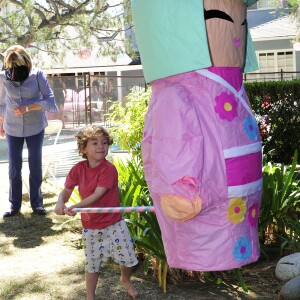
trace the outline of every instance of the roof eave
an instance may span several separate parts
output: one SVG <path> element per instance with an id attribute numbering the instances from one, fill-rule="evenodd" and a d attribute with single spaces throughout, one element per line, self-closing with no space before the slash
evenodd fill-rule
<path id="1" fill-rule="evenodd" d="M 291 35 L 291 36 L 274 37 L 264 37 L 256 38 L 252 36 L 252 38 L 253 42 L 262 41 L 267 41 L 282 40 L 293 40 L 295 37 L 295 35 Z"/>

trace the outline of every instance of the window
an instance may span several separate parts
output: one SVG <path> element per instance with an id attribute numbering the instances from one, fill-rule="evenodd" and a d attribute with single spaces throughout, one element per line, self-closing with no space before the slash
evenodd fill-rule
<path id="1" fill-rule="evenodd" d="M 281 68 L 283 71 L 288 71 L 292 72 L 293 70 L 293 52 L 291 51 L 287 51 L 289 52 L 278 52 L 277 56 L 278 58 L 278 69 L 280 72 Z"/>
<path id="2" fill-rule="evenodd" d="M 275 53 L 261 53 L 260 52 L 258 61 L 259 63 L 259 72 L 264 73 L 272 73 L 276 71 L 275 68 Z M 274 74 L 261 74 L 264 78 L 269 79 L 270 79 L 274 78 Z"/>
<path id="3" fill-rule="evenodd" d="M 294 56 L 293 51 L 281 51 L 279 52 L 259 53 L 258 56 L 259 67 L 259 71 L 256 72 L 259 73 L 271 73 L 269 74 L 257 74 L 257 78 L 264 79 L 275 79 L 275 80 L 280 78 L 281 74 L 274 74 L 274 72 L 281 72 L 281 70 L 284 72 L 293 72 L 294 68 Z"/>
<path id="4" fill-rule="evenodd" d="M 260 72 L 278 72 L 282 70 L 286 72 L 291 71 L 293 71 L 294 67 L 293 62 L 293 51 L 279 51 L 281 52 L 260 53 L 259 54 L 259 64 Z"/>

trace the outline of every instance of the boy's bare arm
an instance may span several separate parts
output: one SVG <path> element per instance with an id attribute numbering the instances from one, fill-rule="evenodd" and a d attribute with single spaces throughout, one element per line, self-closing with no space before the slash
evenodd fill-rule
<path id="1" fill-rule="evenodd" d="M 65 203 L 68 202 L 69 199 L 73 191 L 73 190 L 68 189 L 64 188 L 61 192 L 58 197 L 58 201 L 54 210 L 56 214 L 61 215 L 65 214 L 64 209 L 65 211 L 66 207 Z"/>
<path id="2" fill-rule="evenodd" d="M 70 210 L 74 208 L 83 208 L 88 207 L 98 200 L 107 192 L 108 188 L 104 187 L 97 187 L 94 193 L 88 197 L 84 199 L 78 203 L 69 207 L 69 211 Z"/>

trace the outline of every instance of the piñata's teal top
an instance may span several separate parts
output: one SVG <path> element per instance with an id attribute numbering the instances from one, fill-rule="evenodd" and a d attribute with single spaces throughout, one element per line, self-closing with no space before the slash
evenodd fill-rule
<path id="1" fill-rule="evenodd" d="M 202 69 L 212 66 L 208 45 L 204 15 L 204 6 L 203 1 L 195 0 L 188 0 L 188 6 L 186 0 L 131 0 L 136 35 L 146 81 L 150 82 L 154 80 L 186 72 Z M 247 39 L 247 46 L 244 67 L 244 72 L 249 72 L 258 69 L 257 61 L 252 41 L 248 30 Z M 254 4 L 258 0 L 244 0 L 247 6 Z"/>

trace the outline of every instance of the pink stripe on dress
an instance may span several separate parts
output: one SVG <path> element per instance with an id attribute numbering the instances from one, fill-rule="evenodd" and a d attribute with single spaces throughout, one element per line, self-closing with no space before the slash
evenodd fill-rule
<path id="1" fill-rule="evenodd" d="M 262 161 L 262 156 L 261 152 L 252 153 L 247 155 L 237 157 L 229 158 L 225 160 L 228 186 L 237 186 L 247 184 L 259 180 L 262 176 L 262 167 L 261 169 Z"/>

